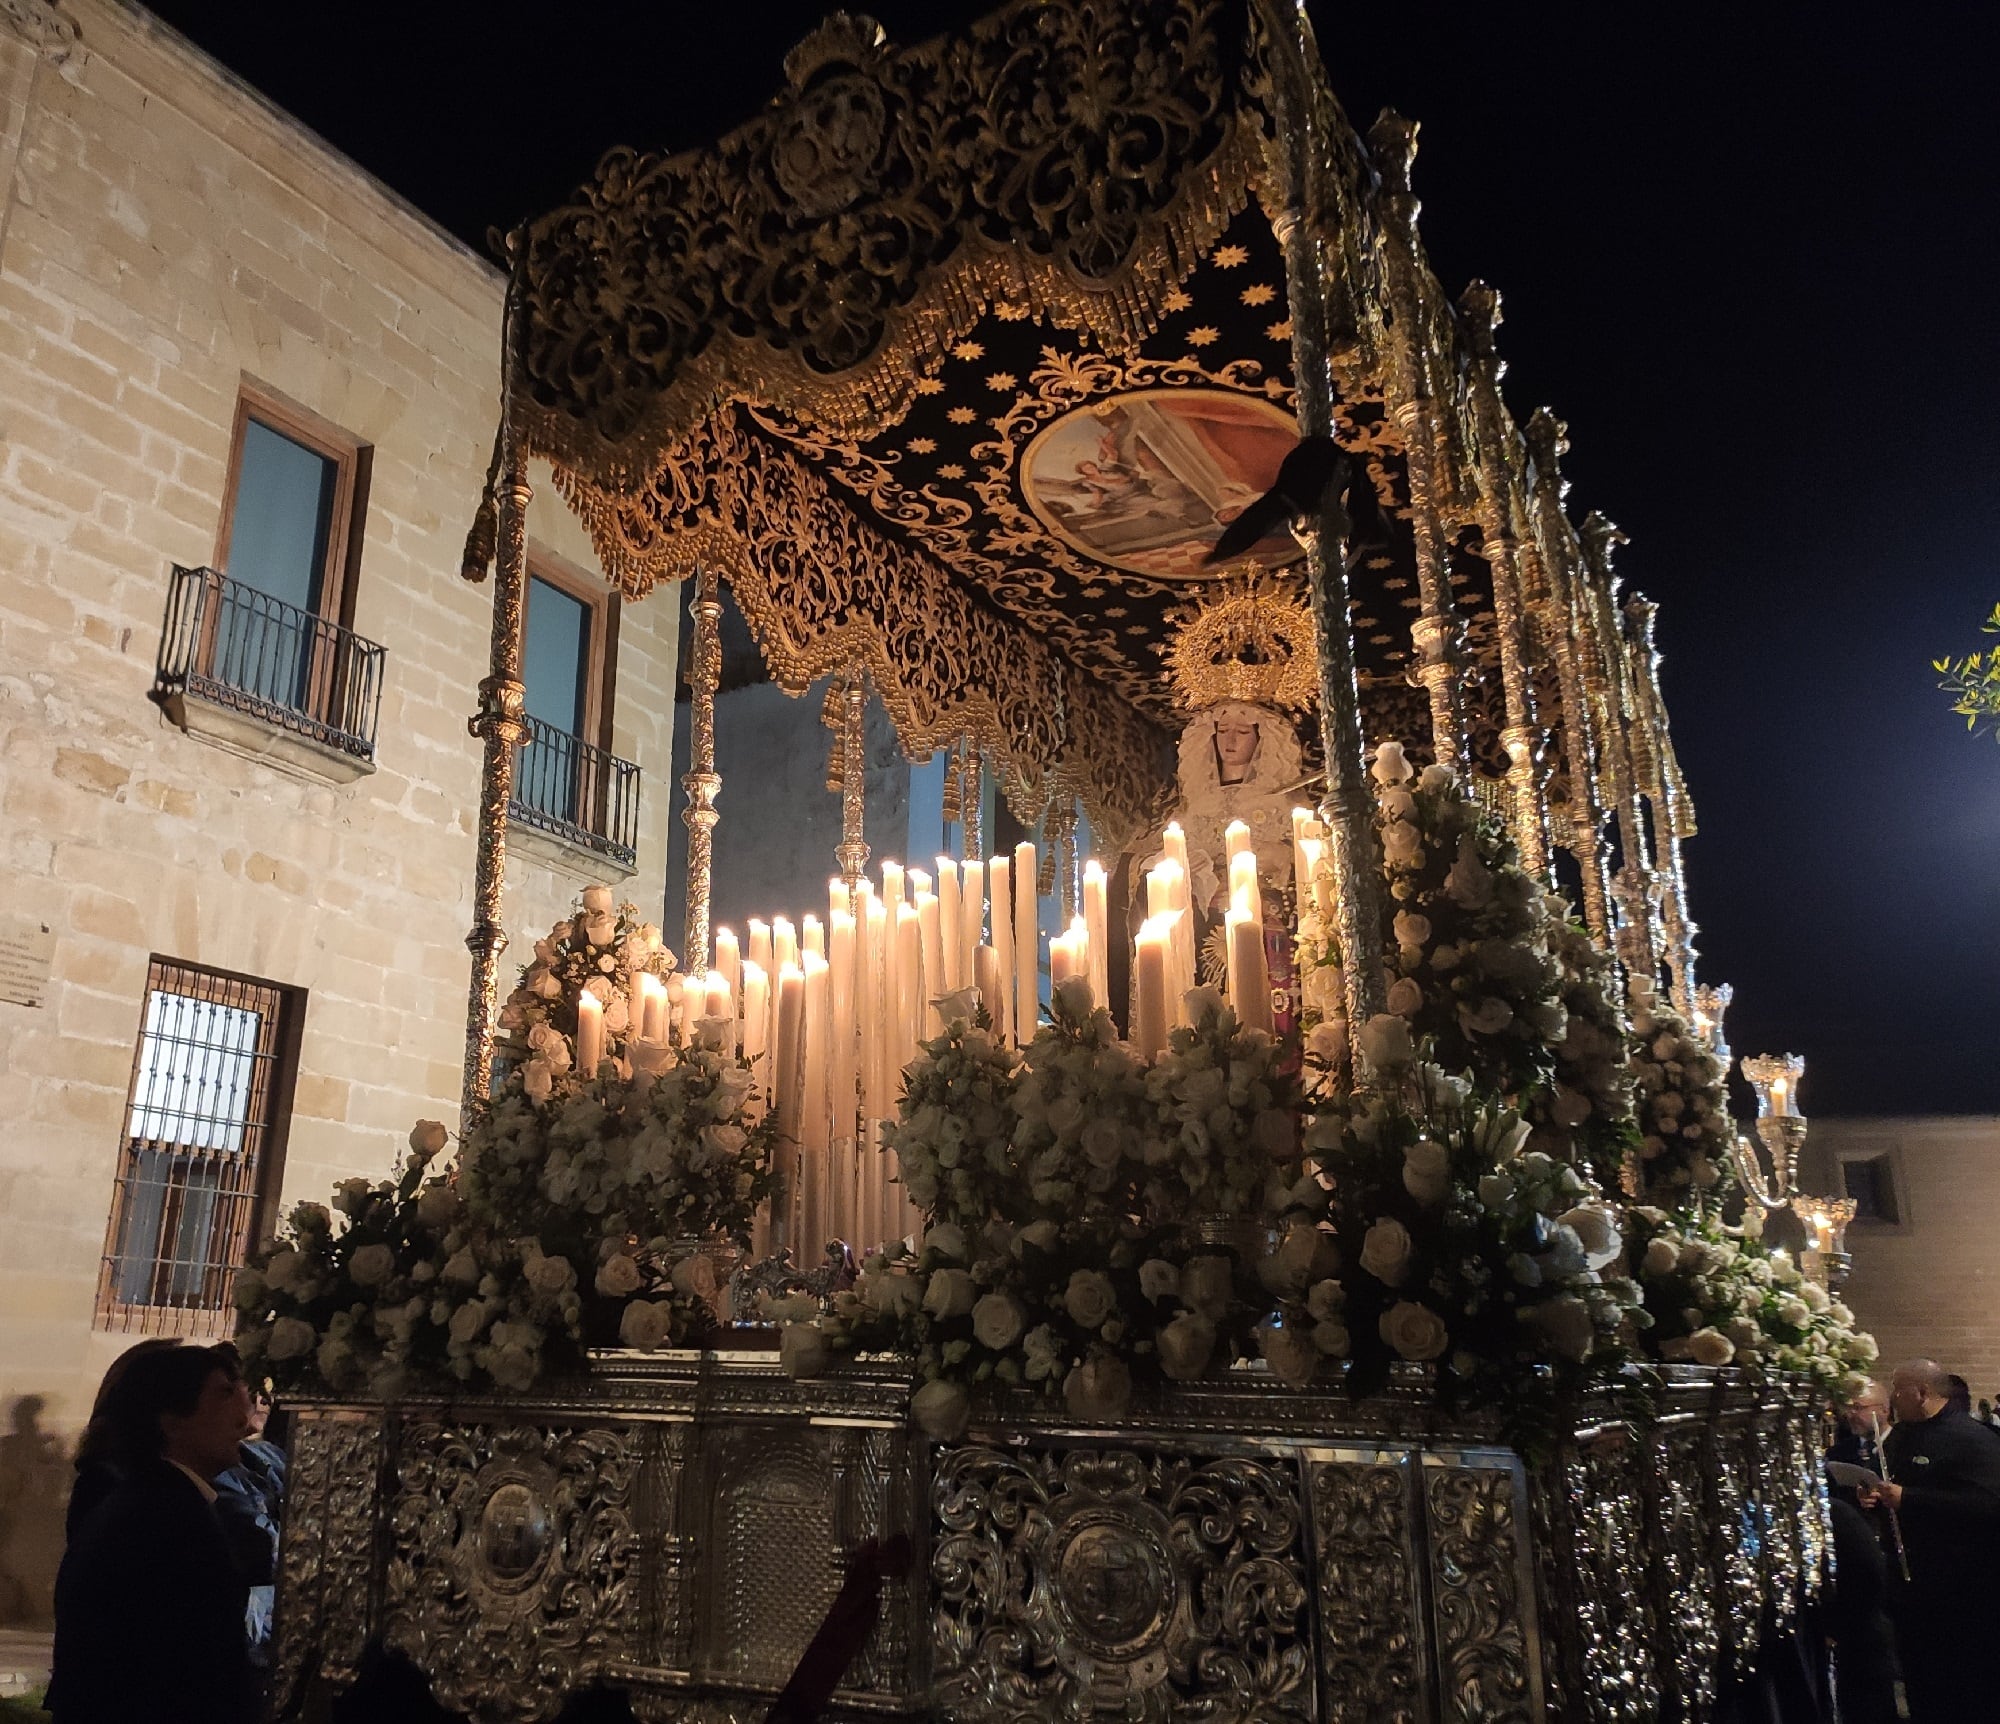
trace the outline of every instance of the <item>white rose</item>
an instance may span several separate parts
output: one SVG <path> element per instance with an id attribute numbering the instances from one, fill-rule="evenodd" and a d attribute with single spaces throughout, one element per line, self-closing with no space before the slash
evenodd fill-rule
<path id="1" fill-rule="evenodd" d="M 924 1236 L 924 1247 L 956 1263 L 963 1264 L 969 1261 L 969 1251 L 965 1231 L 955 1224 L 941 1223 L 932 1227 Z"/>
<path id="2" fill-rule="evenodd" d="M 670 1271 L 670 1281 L 674 1288 L 685 1296 L 704 1301 L 714 1300 L 718 1290 L 714 1265 L 706 1255 L 698 1252 L 691 1252 L 675 1261 Z"/>
<path id="3" fill-rule="evenodd" d="M 267 1350 L 267 1357 L 275 1362 L 302 1357 L 313 1350 L 317 1342 L 317 1335 L 311 1324 L 296 1317 L 282 1317 L 273 1325 Z"/>
<path id="4" fill-rule="evenodd" d="M 1727 1365 L 1734 1357 L 1736 1349 L 1731 1340 L 1713 1327 L 1702 1327 L 1687 1338 L 1689 1355 L 1695 1363 L 1710 1366 Z"/>
<path id="5" fill-rule="evenodd" d="M 1427 1306 L 1414 1301 L 1402 1300 L 1395 1303 L 1379 1318 L 1378 1329 L 1381 1339 L 1403 1359 L 1415 1362 L 1432 1361 L 1442 1355 L 1449 1343 L 1448 1332 L 1442 1318 Z"/>
<path id="6" fill-rule="evenodd" d="M 1207 1367 L 1215 1346 L 1216 1328 L 1210 1320 L 1196 1312 L 1182 1312 L 1163 1328 L 1156 1337 L 1162 1371 L 1173 1381 L 1190 1381 L 1200 1377 Z"/>
<path id="7" fill-rule="evenodd" d="M 1424 859 L 1421 831 L 1408 820 L 1392 819 L 1382 829 L 1382 840 L 1385 860 L 1393 866 L 1411 868 L 1420 867 Z"/>
<path id="8" fill-rule="evenodd" d="M 582 909 L 588 915 L 608 915 L 615 911 L 615 898 L 613 888 L 601 884 L 586 888 L 581 895 Z"/>
<path id="9" fill-rule="evenodd" d="M 908 1273 L 888 1271 L 875 1278 L 870 1288 L 877 1308 L 885 1316 L 899 1320 L 911 1316 L 919 1309 L 922 1299 L 922 1291 L 916 1278 Z"/>
<path id="10" fill-rule="evenodd" d="M 1313 1343 L 1317 1351 L 1327 1357 L 1345 1359 L 1351 1350 L 1351 1337 L 1346 1325 L 1337 1319 L 1317 1322 L 1311 1332 Z"/>
<path id="11" fill-rule="evenodd" d="M 1412 776 L 1412 768 L 1399 741 L 1386 741 L 1378 748 L 1371 772 L 1377 783 L 1384 786 L 1401 784 Z"/>
<path id="12" fill-rule="evenodd" d="M 1060 1229 L 1053 1220 L 1041 1219 L 1021 1228 L 1015 1236 L 1011 1248 L 1017 1258 L 1021 1256 L 1025 1248 L 1031 1247 L 1046 1253 L 1054 1253 L 1060 1242 Z"/>
<path id="13" fill-rule="evenodd" d="M 441 1279 L 448 1283 L 468 1287 L 477 1285 L 481 1273 L 473 1251 L 468 1247 L 459 1250 L 447 1261 L 441 1272 Z"/>
<path id="14" fill-rule="evenodd" d="M 1395 937 L 1399 947 L 1410 949 L 1420 949 L 1428 945 L 1432 936 L 1432 925 L 1426 916 L 1410 911 L 1403 911 L 1396 914 L 1393 925 Z"/>
<path id="15" fill-rule="evenodd" d="M 942 1022 L 946 1025 L 971 1025 L 976 1017 L 980 1003 L 977 988 L 968 987 L 949 991 L 939 996 L 935 1002 Z"/>
<path id="16" fill-rule="evenodd" d="M 1582 1299 L 1572 1295 L 1563 1295 L 1534 1306 L 1528 1316 L 1559 1357 L 1578 1363 L 1587 1357 L 1595 1340 L 1595 1325 L 1588 1307 Z"/>
<path id="17" fill-rule="evenodd" d="M 268 1296 L 268 1290 L 263 1276 L 254 1268 L 246 1267 L 236 1273 L 232 1291 L 232 1301 L 237 1309 L 245 1311 L 253 1310 L 265 1303 Z"/>
<path id="18" fill-rule="evenodd" d="M 395 1265 L 393 1251 L 387 1244 L 372 1243 L 360 1247 L 352 1255 L 348 1264 L 348 1274 L 358 1287 L 375 1287 L 381 1285 L 393 1274 Z"/>
<path id="19" fill-rule="evenodd" d="M 1446 893 L 1455 903 L 1466 909 L 1477 910 L 1491 903 L 1494 893 L 1493 874 L 1467 844 L 1448 873 L 1445 884 Z"/>
<path id="20" fill-rule="evenodd" d="M 969 1419 L 970 1399 L 963 1385 L 938 1378 L 926 1384 L 911 1397 L 911 1414 L 927 1437 L 940 1442 L 952 1441 L 962 1435 Z"/>
<path id="21" fill-rule="evenodd" d="M 1407 1065 L 1415 1056 L 1407 1022 L 1401 1017 L 1388 1013 L 1380 1013 L 1371 1018 L 1361 1029 L 1359 1043 L 1361 1056 L 1368 1066 L 1378 1071 Z"/>
<path id="22" fill-rule="evenodd" d="M 538 1056 L 527 1061 L 521 1068 L 522 1091 L 530 1101 L 538 1104 L 548 1101 L 553 1085 L 553 1072 L 548 1060 Z"/>
<path id="23" fill-rule="evenodd" d="M 1371 1225 L 1364 1237 L 1360 1258 L 1362 1268 L 1389 1287 L 1400 1286 L 1408 1274 L 1412 1249 L 1410 1235 L 1401 1222 L 1392 1217 L 1383 1217 Z"/>
<path id="24" fill-rule="evenodd" d="M 1095 1271 L 1079 1269 L 1072 1273 L 1063 1296 L 1064 1307 L 1073 1322 L 1085 1329 L 1096 1331 L 1116 1312 L 1116 1294 L 1107 1278 Z"/>
<path id="25" fill-rule="evenodd" d="M 1647 1246 L 1642 1263 L 1643 1272 L 1654 1276 L 1670 1274 L 1678 1267 L 1680 1254 L 1673 1242 L 1665 1238 L 1654 1238 Z"/>
<path id="26" fill-rule="evenodd" d="M 1274 1376 L 1290 1386 L 1300 1387 L 1310 1381 L 1318 1367 L 1320 1354 L 1309 1335 L 1296 1327 L 1267 1323 L 1258 1329 L 1257 1336 L 1261 1355 Z"/>
<path id="27" fill-rule="evenodd" d="M 1183 1002 L 1188 1022 L 1199 1030 L 1222 1011 L 1224 1003 L 1220 991 L 1208 986 L 1198 986 L 1185 992 Z"/>
<path id="28" fill-rule="evenodd" d="M 609 913 L 589 915 L 582 919 L 581 929 L 590 945 L 601 948 L 610 946 L 616 937 L 616 919 Z"/>
<path id="29" fill-rule="evenodd" d="M 1095 1351 L 1081 1364 L 1072 1368 L 1065 1379 L 1063 1389 L 1066 1407 L 1071 1416 L 1095 1422 L 1116 1420 L 1126 1412 L 1130 1402 L 1132 1386 L 1129 1370 L 1121 1360 L 1101 1351 Z"/>
<path id="30" fill-rule="evenodd" d="M 797 1379 L 816 1377 L 824 1372 L 831 1360 L 831 1350 L 824 1335 L 817 1324 L 809 1322 L 792 1322 L 785 1325 L 780 1336 L 780 1366 L 790 1378 Z"/>
<path id="31" fill-rule="evenodd" d="M 1345 1017 L 1326 1018 L 1312 1028 L 1306 1045 L 1310 1056 L 1316 1063 L 1331 1067 L 1340 1065 L 1347 1057 L 1348 1041 Z"/>
<path id="32" fill-rule="evenodd" d="M 621 1318 L 619 1334 L 621 1345 L 643 1351 L 655 1350 L 666 1344 L 672 1332 L 673 1316 L 671 1307 L 664 1301 L 635 1300 L 625 1308 Z"/>
<path id="33" fill-rule="evenodd" d="M 1807 1304 L 1801 1299 L 1795 1297 L 1786 1299 L 1779 1304 L 1777 1314 L 1780 1321 L 1791 1327 L 1804 1327 L 1809 1321 L 1812 1314 Z"/>
<path id="34" fill-rule="evenodd" d="M 1139 1273 L 1142 1295 L 1150 1301 L 1179 1296 L 1181 1284 L 1180 1270 L 1173 1264 L 1159 1259 L 1149 1259 L 1141 1264 Z"/>
<path id="35" fill-rule="evenodd" d="M 575 1287 L 576 1279 L 574 1268 L 566 1257 L 561 1255 L 539 1255 L 530 1259 L 524 1266 L 525 1277 L 532 1291 L 548 1297 L 557 1297 Z"/>
<path id="36" fill-rule="evenodd" d="M 1498 1210 L 1507 1205 L 1514 1196 L 1515 1186 L 1510 1176 L 1504 1173 L 1496 1172 L 1481 1177 L 1476 1188 L 1481 1205 L 1490 1210 Z"/>
<path id="37" fill-rule="evenodd" d="M 1558 1217 L 1559 1223 L 1573 1229 L 1581 1243 L 1588 1267 L 1601 1270 L 1617 1259 L 1623 1250 L 1622 1237 L 1610 1209 L 1599 1205 L 1587 1204 L 1576 1207 Z"/>
<path id="38" fill-rule="evenodd" d="M 596 1293 L 609 1297 L 623 1297 L 636 1291 L 641 1282 L 640 1270 L 634 1259 L 623 1253 L 614 1253 L 599 1266 L 594 1279 Z"/>
<path id="39" fill-rule="evenodd" d="M 296 1290 L 304 1261 L 299 1251 L 291 1247 L 284 1247 L 273 1254 L 262 1269 L 265 1283 L 270 1290 L 281 1293 L 290 1293 Z"/>
<path id="40" fill-rule="evenodd" d="M 1420 985 L 1413 977 L 1403 976 L 1398 978 L 1389 989 L 1385 1001 L 1387 1011 L 1405 1018 L 1414 1017 L 1421 1009 L 1424 1003 L 1423 991 Z"/>
<path id="41" fill-rule="evenodd" d="M 1018 1301 L 1008 1293 L 995 1292 L 986 1294 L 977 1300 L 971 1311 L 974 1337 L 983 1346 L 997 1352 L 1006 1351 L 1019 1341 L 1027 1325 L 1027 1313 Z"/>
<path id="42" fill-rule="evenodd" d="M 459 1307 L 453 1312 L 448 1325 L 448 1335 L 451 1342 L 462 1347 L 471 1343 L 483 1330 L 490 1314 L 489 1308 L 483 1300 L 473 1300 Z"/>
<path id="43" fill-rule="evenodd" d="M 1218 1324 L 1226 1314 L 1234 1298 L 1234 1270 L 1232 1260 L 1219 1254 L 1193 1257 L 1184 1267 L 1181 1277 L 1181 1298 L 1188 1307 Z"/>
<path id="44" fill-rule="evenodd" d="M 978 1296 L 977 1289 L 970 1273 L 962 1269 L 949 1268 L 932 1271 L 923 1296 L 923 1310 L 940 1321 L 969 1315 Z"/>
<path id="45" fill-rule="evenodd" d="M 1090 1017 L 1094 1004 L 1087 978 L 1071 976 L 1054 986 L 1054 997 L 1068 1017 L 1075 1022 L 1080 1022 Z"/>
<path id="46" fill-rule="evenodd" d="M 1316 1322 L 1327 1322 L 1337 1318 L 1345 1307 L 1345 1290 L 1339 1281 L 1329 1278 L 1317 1282 L 1310 1290 L 1307 1300 L 1307 1311 Z"/>
<path id="47" fill-rule="evenodd" d="M 427 1162 L 444 1149 L 448 1141 L 447 1128 L 440 1122 L 432 1120 L 420 1120 L 412 1127 L 408 1140 L 411 1151 L 421 1161 Z"/>
<path id="48" fill-rule="evenodd" d="M 423 1189 L 416 1202 L 416 1213 L 420 1223 L 435 1232 L 444 1230 L 457 1215 L 461 1201 L 456 1187 L 442 1182 L 432 1182 Z"/>
<path id="49" fill-rule="evenodd" d="M 1403 1183 L 1409 1194 L 1420 1203 L 1431 1205 L 1443 1202 L 1450 1190 L 1449 1154 L 1445 1146 L 1424 1136 L 1408 1146 L 1404 1152 Z"/>
<path id="50" fill-rule="evenodd" d="M 1450 767 L 1440 763 L 1434 763 L 1425 767 L 1419 776 L 1419 787 L 1425 791 L 1436 793 L 1449 788 L 1454 782 L 1454 775 Z"/>

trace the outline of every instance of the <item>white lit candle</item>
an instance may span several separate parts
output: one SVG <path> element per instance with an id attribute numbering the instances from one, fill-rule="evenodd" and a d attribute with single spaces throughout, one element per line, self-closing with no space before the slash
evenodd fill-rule
<path id="1" fill-rule="evenodd" d="M 997 1023 L 1000 1015 L 996 1005 L 1004 996 L 1006 985 L 994 946 L 982 943 L 975 948 L 973 966 L 974 983 L 989 1017 Z"/>
<path id="2" fill-rule="evenodd" d="M 886 904 L 866 890 L 861 900 L 864 916 L 857 920 L 856 999 L 863 1044 L 860 1069 L 865 1111 L 869 1119 L 883 1119 L 884 1072 L 894 1000 L 887 983 L 889 936 Z"/>
<path id="3" fill-rule="evenodd" d="M 803 1147 L 824 1154 L 830 1144 L 828 1082 L 833 1033 L 830 968 L 827 959 L 809 948 L 802 953 L 804 1029 L 803 1095 L 801 1105 L 800 1141 Z"/>
<path id="4" fill-rule="evenodd" d="M 896 909 L 905 902 L 905 872 L 901 864 L 893 861 L 885 861 L 882 866 L 881 897 L 893 922 Z"/>
<path id="5" fill-rule="evenodd" d="M 1232 909 L 1241 909 L 1261 921 L 1263 915 L 1256 856 L 1246 848 L 1232 855 L 1229 860 L 1229 902 Z"/>
<path id="6" fill-rule="evenodd" d="M 857 1017 L 856 980 L 856 922 L 851 910 L 843 907 L 830 910 L 828 933 L 830 1021 L 828 1072 L 829 1108 L 833 1141 L 842 1141 L 853 1133 L 856 1108 Z"/>
<path id="7" fill-rule="evenodd" d="M 749 937 L 747 960 L 762 969 L 768 979 L 773 970 L 773 956 L 771 924 L 753 917 L 748 923 Z"/>
<path id="8" fill-rule="evenodd" d="M 604 1002 L 587 989 L 579 998 L 576 1046 L 576 1066 L 579 1077 L 587 1081 L 595 1077 L 604 1051 Z"/>
<path id="9" fill-rule="evenodd" d="M 744 986 L 742 1036 L 742 1055 L 751 1064 L 760 1101 L 767 1106 L 772 1098 L 771 1081 L 768 1067 L 769 985 L 767 972 L 752 958 L 743 962 Z"/>
<path id="10" fill-rule="evenodd" d="M 715 953 L 714 969 L 719 971 L 727 984 L 727 997 L 733 1005 L 741 1001 L 741 960 L 739 942 L 735 933 L 729 927 L 719 927 L 714 935 Z M 732 1029 L 729 1050 L 733 1051 L 737 1045 L 736 1035 Z"/>
<path id="11" fill-rule="evenodd" d="M 893 1110 L 903 1070 L 915 1056 L 916 1045 L 923 1034 L 924 972 L 920 910 L 906 904 L 898 908 L 896 918 L 897 1018 L 899 1032 L 885 1102 Z"/>
<path id="12" fill-rule="evenodd" d="M 1253 915 L 1232 906 L 1226 918 L 1230 1002 L 1244 1028 L 1270 1032 L 1273 1027 L 1267 964 L 1265 960 L 1263 923 Z"/>
<path id="13" fill-rule="evenodd" d="M 1099 1005 L 1110 1004 L 1109 966 L 1108 881 L 1103 864 L 1094 858 L 1086 861 L 1083 871 L 1083 913 L 1087 931 L 1088 953 L 1088 973 L 1093 999 Z"/>
<path id="14" fill-rule="evenodd" d="M 961 983 L 977 984 L 973 955 L 984 939 L 985 907 L 985 870 L 983 861 L 974 859 L 964 862 L 961 872 L 961 900 L 960 969 Z"/>
<path id="15" fill-rule="evenodd" d="M 1177 865 L 1183 878 L 1189 877 L 1190 867 L 1185 832 L 1178 822 L 1171 822 L 1164 828 L 1162 848 L 1164 859 Z"/>
<path id="16" fill-rule="evenodd" d="M 1016 846 L 1013 861 L 1014 913 L 1013 942 L 1016 964 L 1015 1038 L 1024 1047 L 1033 1038 L 1039 1021 L 1039 985 L 1040 941 L 1038 915 L 1037 853 L 1034 843 L 1024 841 Z"/>
<path id="17" fill-rule="evenodd" d="M 636 1033 L 639 1040 L 663 1045 L 668 1039 L 668 989 L 662 978 L 649 972 L 641 972 L 638 978 L 640 1013 Z"/>
<path id="18" fill-rule="evenodd" d="M 1135 1023 L 1132 1045 L 1140 1057 L 1149 1060 L 1157 1059 L 1167 1045 L 1168 1000 L 1168 970 L 1170 959 L 1171 930 L 1159 918 L 1150 918 L 1143 923 L 1138 936 L 1136 960 Z"/>
<path id="19" fill-rule="evenodd" d="M 698 989 L 701 985 L 675 972 L 666 979 L 665 987 L 669 1036 L 672 1040 L 683 1043 L 688 1040 L 686 1025 L 688 996 L 691 988 Z"/>
<path id="20" fill-rule="evenodd" d="M 1230 821 L 1225 829 L 1225 848 L 1227 857 L 1231 860 L 1251 848 L 1251 832 L 1247 823 L 1239 819 Z"/>
<path id="21" fill-rule="evenodd" d="M 962 908 L 960 900 L 960 882 L 956 863 L 951 857 L 941 855 L 937 859 L 937 893 L 940 928 L 939 968 L 934 972 L 930 993 L 932 998 L 962 985 Z"/>
<path id="22" fill-rule="evenodd" d="M 775 1018 L 774 1091 L 777 1137 L 773 1157 L 772 1235 L 777 1245 L 797 1245 L 799 1143 L 804 1017 L 804 980 L 801 970 L 790 964 L 781 972 Z"/>
<path id="23" fill-rule="evenodd" d="M 916 902 L 922 945 L 923 974 L 920 996 L 925 1005 L 920 1017 L 920 1037 L 927 1039 L 941 1032 L 942 1027 L 934 1003 L 946 989 L 941 985 L 945 974 L 942 908 L 938 895 L 929 891 L 919 891 Z"/>
<path id="24" fill-rule="evenodd" d="M 705 980 L 702 1014 L 705 1019 L 721 1019 L 730 1027 L 725 1051 L 733 1052 L 735 1048 L 734 1033 L 734 1004 L 731 986 L 726 976 L 718 969 L 712 971 Z"/>
<path id="25" fill-rule="evenodd" d="M 802 953 L 810 952 L 824 959 L 827 955 L 824 925 L 816 915 L 807 914 L 802 918 L 800 936 Z"/>
<path id="26" fill-rule="evenodd" d="M 992 943 L 998 972 L 997 992 L 987 1003 L 997 1039 L 1006 1040 L 1013 1020 L 1014 962 L 1010 860 L 1005 857 L 994 857 L 988 868 L 991 896 Z"/>
<path id="27" fill-rule="evenodd" d="M 777 917 L 771 922 L 773 972 L 781 975 L 786 967 L 799 967 L 800 949 L 795 925 L 786 917 Z"/>
<path id="28" fill-rule="evenodd" d="M 1772 1080 L 1769 1089 L 1771 1113 L 1775 1116 L 1787 1115 L 1791 1110 L 1788 1079 L 1782 1076 Z"/>
<path id="29" fill-rule="evenodd" d="M 1049 941 L 1049 972 L 1052 988 L 1058 988 L 1069 979 L 1072 973 L 1072 955 L 1070 937 L 1067 933 L 1051 935 Z"/>

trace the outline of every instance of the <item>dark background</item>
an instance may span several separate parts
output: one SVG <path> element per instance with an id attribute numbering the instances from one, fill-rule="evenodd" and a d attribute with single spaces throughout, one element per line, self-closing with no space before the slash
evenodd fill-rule
<path id="1" fill-rule="evenodd" d="M 1504 290 L 1510 401 L 1518 417 L 1546 401 L 1571 424 L 1572 512 L 1603 509 L 1632 535 L 1620 565 L 1629 582 L 1661 601 L 1666 690 L 1701 826 L 1688 854 L 1704 979 L 1736 984 L 1729 1036 L 1737 1050 L 1803 1052 L 1808 1113 L 2000 1111 L 2000 747 L 1949 712 L 1929 660 L 1985 644 L 1976 626 L 2000 598 L 2000 316 L 2000 126 L 1993 97 L 2000 39 L 1986 7 L 1502 5 L 1312 5 L 1333 85 L 1358 126 L 1387 103 L 1423 121 L 1424 235 L 1448 290 L 1479 274 Z M 825 10 L 796 0 L 578 8 L 312 0 L 163 0 L 166 19 L 447 227 L 471 241 L 562 199 L 609 146 L 692 147 L 748 117 L 781 85 L 783 53 Z M 956 0 L 874 0 L 893 40 L 912 43 L 980 11 Z"/>

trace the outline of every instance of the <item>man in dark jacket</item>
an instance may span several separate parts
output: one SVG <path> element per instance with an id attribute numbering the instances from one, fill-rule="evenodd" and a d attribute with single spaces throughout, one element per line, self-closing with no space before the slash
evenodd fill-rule
<path id="1" fill-rule="evenodd" d="M 2000 1575 L 1991 1558 L 2000 1530 L 2000 1435 L 1952 1405 L 1948 1375 L 1931 1360 L 1899 1366 L 1892 1380 L 1891 1405 L 1896 1421 L 1884 1444 L 1888 1483 L 1865 1500 L 1879 1500 L 1897 1512 L 1911 1577 L 1897 1585 L 1891 1601 L 1913 1724 L 1986 1717 L 2000 1686 Z"/>
<path id="2" fill-rule="evenodd" d="M 134 1359 L 122 1375 L 112 1415 L 121 1482 L 84 1517 L 58 1571 L 51 1712 L 61 1724 L 248 1724 L 254 1714 L 254 1692 L 244 1638 L 245 1587 L 214 1509 L 214 1479 L 238 1460 L 238 1444 L 248 1427 L 248 1396 L 233 1349 L 178 1346 Z"/>

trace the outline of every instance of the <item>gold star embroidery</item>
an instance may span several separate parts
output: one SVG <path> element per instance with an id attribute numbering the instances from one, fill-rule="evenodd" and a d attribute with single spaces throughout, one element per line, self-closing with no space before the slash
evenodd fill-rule
<path id="1" fill-rule="evenodd" d="M 1017 379 L 1013 374 L 1006 372 L 996 372 L 986 377 L 986 384 L 989 389 L 1002 392 L 1016 389 Z"/>
<path id="2" fill-rule="evenodd" d="M 932 377 L 920 377 L 915 384 L 916 392 L 920 395 L 933 395 L 942 394 L 944 386 L 940 380 Z"/>
<path id="3" fill-rule="evenodd" d="M 1247 249 L 1239 245 L 1232 245 L 1219 246 L 1212 255 L 1212 261 L 1217 268 L 1229 269 L 1241 266 L 1248 261 Z"/>
<path id="4" fill-rule="evenodd" d="M 1010 302 L 1001 302 L 992 307 L 996 319 L 1009 322 L 1026 320 L 1030 314 L 1029 308 L 1021 304 Z"/>
<path id="5" fill-rule="evenodd" d="M 1219 332 L 1214 326 L 1200 326 L 1189 331 L 1186 338 L 1192 346 L 1203 347 L 1214 343 L 1219 337 Z"/>
<path id="6" fill-rule="evenodd" d="M 976 360 L 984 356 L 985 349 L 981 343 L 969 339 L 958 343 L 952 350 L 955 358 L 966 361 Z"/>
<path id="7" fill-rule="evenodd" d="M 939 477 L 948 480 L 959 480 L 965 476 L 965 468 L 955 463 L 948 463 L 940 466 L 937 470 Z"/>
<path id="8" fill-rule="evenodd" d="M 1265 333 L 1269 340 L 1284 342 L 1290 341 L 1293 331 L 1292 323 L 1289 319 L 1273 323 L 1266 328 Z"/>
<path id="9" fill-rule="evenodd" d="M 934 440 L 927 437 L 917 437 L 911 439 L 907 446 L 910 453 L 917 454 L 930 454 L 935 452 L 937 446 Z"/>
<path id="10" fill-rule="evenodd" d="M 1179 312 L 1188 309 L 1192 303 L 1190 296 L 1180 289 L 1172 289 L 1164 296 L 1162 302 L 1163 309 L 1168 312 Z"/>
<path id="11" fill-rule="evenodd" d="M 1267 283 L 1255 283 L 1243 289 L 1240 295 L 1241 302 L 1248 307 L 1258 307 L 1271 303 L 1275 296 L 1275 289 Z"/>
<path id="12" fill-rule="evenodd" d="M 976 416 L 973 410 L 968 407 L 960 406 L 948 410 L 947 417 L 953 424 L 966 425 L 974 423 Z"/>

